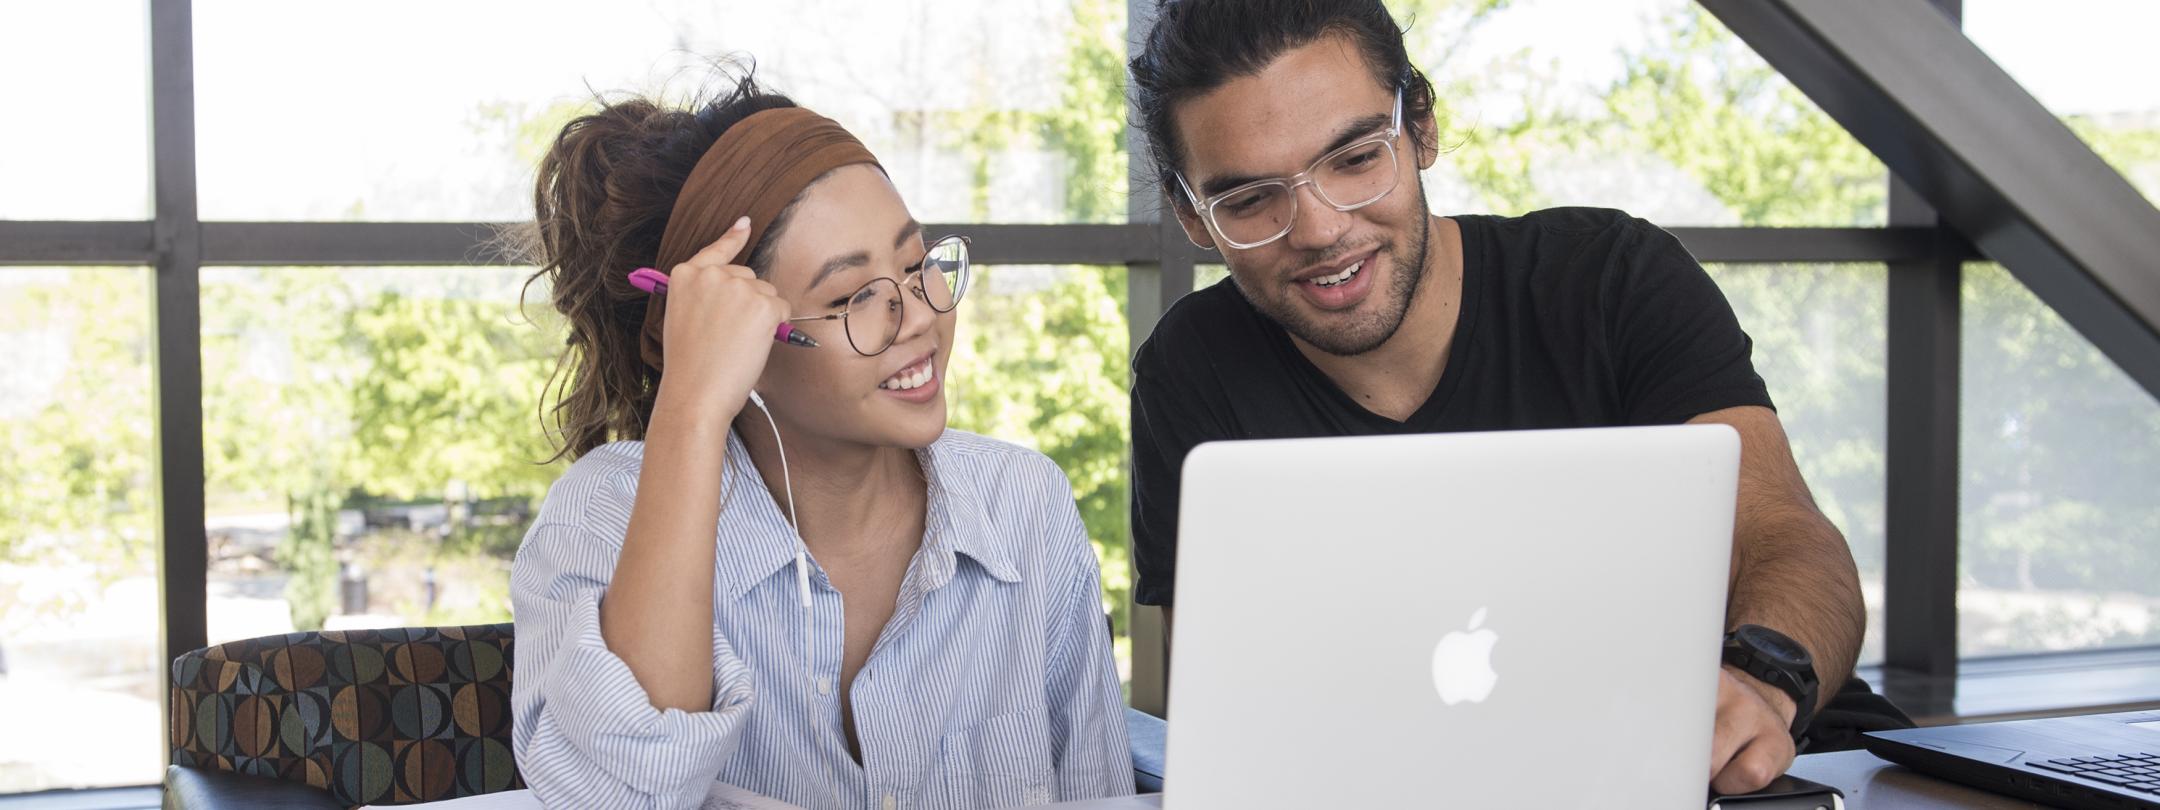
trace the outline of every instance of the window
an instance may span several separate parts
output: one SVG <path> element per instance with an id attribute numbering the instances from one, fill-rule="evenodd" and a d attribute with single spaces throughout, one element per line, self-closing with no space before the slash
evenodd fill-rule
<path id="1" fill-rule="evenodd" d="M 144 3 L 0 3 L 0 76 L 16 77 L 7 82 L 8 124 L 0 129 L 0 219 L 41 220 L 126 220 L 147 218 L 150 206 L 145 7 Z"/>
<path id="2" fill-rule="evenodd" d="M 0 735 L 0 793 L 156 782 L 163 763 L 161 701 L 164 683 L 159 644 L 147 273 L 141 268 L 0 268 L 0 355 L 11 359 L 0 367 L 0 442 L 9 448 L 9 461 L 0 467 L 0 714 L 10 732 Z"/>
<path id="3" fill-rule="evenodd" d="M 1123 0 L 980 4 L 815 2 L 720 5 L 668 0 L 630 10 L 586 3 L 489 1 L 445 5 L 408 0 L 344 7 L 248 0 L 205 0 L 196 5 L 202 215 L 207 219 L 406 220 L 512 220 L 530 217 L 533 167 L 562 123 L 590 107 L 590 90 L 692 93 L 710 81 L 709 57 L 751 56 L 764 83 L 847 125 L 877 153 L 920 220 L 949 222 L 1123 221 L 1125 171 L 1121 145 Z M 1091 196 L 1114 197 L 1115 205 L 1069 206 Z"/>
<path id="4" fill-rule="evenodd" d="M 1859 662 L 1870 663 L 1881 660 L 1885 501 L 1886 343 L 1887 274 L 1883 265 L 1711 265 L 1710 270 L 1754 344 L 1753 363 L 1766 382 L 1797 461 L 1819 507 L 1846 538 L 1858 566 L 1868 610 L 1869 629 Z"/>
<path id="5" fill-rule="evenodd" d="M 1999 266 L 1974 264 L 1965 268 L 1961 413 L 1959 649 L 1965 656 L 2160 643 L 2160 487 L 2160 404 Z"/>
<path id="6" fill-rule="evenodd" d="M 211 643 L 300 630 L 485 623 L 509 620 L 507 567 L 541 496 L 564 465 L 541 463 L 553 452 L 541 435 L 537 406 L 564 334 L 542 286 L 535 286 L 529 307 L 518 306 L 525 268 L 206 268 L 202 282 L 204 411 L 210 563 L 207 614 Z"/>

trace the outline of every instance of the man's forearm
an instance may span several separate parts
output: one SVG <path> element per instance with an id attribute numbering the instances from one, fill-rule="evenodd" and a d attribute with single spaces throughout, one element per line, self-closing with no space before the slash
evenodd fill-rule
<path id="1" fill-rule="evenodd" d="M 1740 433 L 1742 449 L 1736 506 L 1731 585 L 1727 611 L 1728 628 L 1751 623 L 1777 630 L 1804 645 L 1814 659 L 1822 697 L 1836 692 L 1850 675 L 1866 628 L 1866 613 L 1851 552 L 1841 534 L 1818 509 L 1792 454 L 1790 444 L 1775 413 L 1764 407 L 1744 406 L 1703 414 L 1690 422 L 1728 425 Z"/>
<path id="2" fill-rule="evenodd" d="M 1821 683 L 1817 708 L 1850 677 L 1865 632 L 1866 612 L 1853 558 L 1839 531 L 1815 510 L 1791 505 L 1743 518 L 1735 537 L 1735 577 L 1728 607 L 1728 628 L 1751 623 L 1777 630 L 1804 645 L 1812 656 Z"/>

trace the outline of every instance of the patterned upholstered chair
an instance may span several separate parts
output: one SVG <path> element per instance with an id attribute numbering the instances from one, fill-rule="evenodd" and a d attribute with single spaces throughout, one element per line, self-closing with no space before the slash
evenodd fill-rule
<path id="1" fill-rule="evenodd" d="M 250 781 L 217 778 L 219 772 L 311 785 L 320 805 L 401 804 L 440 800 L 522 787 L 511 751 L 510 681 L 513 658 L 512 625 L 293 633 L 234 642 L 187 653 L 171 664 L 170 741 L 173 763 L 167 779 L 168 806 L 227 806 L 209 800 L 219 785 L 250 785 Z"/>
<path id="2" fill-rule="evenodd" d="M 239 641 L 186 653 L 171 664 L 170 735 L 172 759 L 165 781 L 165 810 L 260 808 L 335 808 L 427 802 L 524 787 L 512 756 L 510 697 L 513 651 L 512 624 L 297 633 Z M 1136 783 L 1142 791 L 1161 791 L 1164 721 L 1128 709 Z"/>

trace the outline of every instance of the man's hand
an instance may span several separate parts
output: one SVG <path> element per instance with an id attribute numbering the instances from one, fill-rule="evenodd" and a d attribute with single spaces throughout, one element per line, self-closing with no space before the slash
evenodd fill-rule
<path id="1" fill-rule="evenodd" d="M 1721 794 L 1741 794 L 1761 789 L 1787 770 L 1797 755 L 1790 731 L 1796 707 L 1789 695 L 1730 666 L 1721 668 L 1710 771 L 1712 789 Z"/>

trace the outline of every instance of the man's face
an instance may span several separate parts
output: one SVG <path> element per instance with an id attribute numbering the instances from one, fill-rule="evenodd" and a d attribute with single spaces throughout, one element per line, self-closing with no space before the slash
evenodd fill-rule
<path id="1" fill-rule="evenodd" d="M 1236 285 L 1257 308 L 1302 341 L 1329 354 L 1351 357 L 1383 345 L 1399 328 L 1424 272 L 1428 215 L 1417 171 L 1425 163 L 1424 152 L 1406 130 L 1394 142 L 1396 181 L 1392 191 L 1378 201 L 1350 212 L 1337 211 L 1306 184 L 1295 191 L 1296 214 L 1289 231 L 1274 241 L 1249 249 L 1235 248 L 1206 226 L 1185 199 L 1178 207 L 1181 223 L 1195 242 L 1220 248 Z M 1286 177 L 1305 170 L 1332 150 L 1385 132 L 1391 119 L 1396 90 L 1379 83 L 1352 39 L 1332 34 L 1287 52 L 1257 74 L 1234 79 L 1216 90 L 1177 105 L 1171 121 L 1184 145 L 1183 179 L 1201 201 L 1256 179 Z"/>

